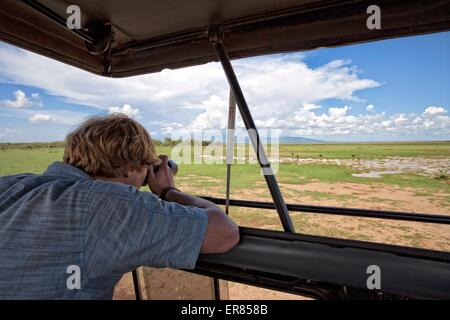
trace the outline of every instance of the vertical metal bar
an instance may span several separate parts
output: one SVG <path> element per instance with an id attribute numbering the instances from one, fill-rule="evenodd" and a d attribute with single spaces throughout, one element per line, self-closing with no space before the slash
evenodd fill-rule
<path id="1" fill-rule="evenodd" d="M 260 166 L 264 173 L 264 176 L 285 232 L 295 232 L 294 227 L 289 215 L 288 211 L 274 174 L 273 173 L 263 147 L 260 142 L 259 135 L 251 114 L 228 56 L 225 50 L 222 42 L 220 38 L 220 34 L 214 30 L 210 34 L 210 41 L 216 51 L 236 101 L 241 115 L 256 153 Z"/>
<path id="2" fill-rule="evenodd" d="M 228 216 L 229 212 L 229 205 L 231 186 L 231 165 L 233 164 L 234 156 L 234 145 L 235 147 L 234 140 L 235 123 L 236 113 L 236 100 L 230 87 L 229 101 L 228 122 L 227 133 L 226 156 L 227 171 L 226 176 L 226 200 L 225 211 Z"/>
<path id="3" fill-rule="evenodd" d="M 236 107 L 236 101 L 230 87 L 229 101 L 228 122 L 227 131 L 226 154 L 227 171 L 226 174 L 226 198 L 225 211 L 228 216 L 229 213 L 229 207 L 231 184 L 231 166 L 233 162 L 234 156 L 234 138 Z M 220 284 L 219 279 L 215 278 L 213 280 L 214 288 L 214 292 L 215 300 L 220 300 Z"/>
<path id="4" fill-rule="evenodd" d="M 219 279 L 217 278 L 213 278 L 214 294 L 214 299 L 217 301 L 221 300 L 220 293 L 220 286 Z"/>
<path id="5" fill-rule="evenodd" d="M 137 269 L 136 269 L 132 271 L 132 275 L 134 287 L 136 300 L 141 300 L 141 298 L 139 282 L 138 276 Z"/>

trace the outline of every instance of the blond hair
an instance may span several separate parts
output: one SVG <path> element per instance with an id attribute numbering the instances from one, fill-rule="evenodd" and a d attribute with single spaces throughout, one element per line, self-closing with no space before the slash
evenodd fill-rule
<path id="1" fill-rule="evenodd" d="M 66 136 L 66 145 L 64 153 L 63 162 L 74 166 L 84 171 L 92 176 L 110 178 L 117 177 L 122 175 L 129 170 L 139 170 L 145 165 L 149 165 L 159 162 L 159 159 L 150 136 L 146 129 L 136 121 L 123 114 L 117 113 L 107 116 L 95 116 L 87 119 L 77 128 Z"/>

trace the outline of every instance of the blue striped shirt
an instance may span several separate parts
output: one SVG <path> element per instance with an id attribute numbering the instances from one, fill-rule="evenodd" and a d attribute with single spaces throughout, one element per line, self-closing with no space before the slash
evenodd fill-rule
<path id="1" fill-rule="evenodd" d="M 115 285 L 122 275 L 142 265 L 155 267 L 194 268 L 207 229 L 208 219 L 203 209 L 163 201 L 150 192 L 141 192 L 133 186 L 93 179 L 83 171 L 67 164 L 55 162 L 41 175 L 28 174 L 0 177 L 0 299 L 111 299 Z"/>

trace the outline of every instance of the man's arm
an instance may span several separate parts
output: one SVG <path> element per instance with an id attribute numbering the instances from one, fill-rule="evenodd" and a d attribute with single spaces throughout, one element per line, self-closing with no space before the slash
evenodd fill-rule
<path id="1" fill-rule="evenodd" d="M 211 202 L 173 189 L 167 192 L 165 197 L 167 201 L 174 202 L 184 206 L 192 206 L 205 209 L 208 219 L 208 225 L 205 237 L 201 249 L 201 253 L 223 253 L 228 251 L 239 243 L 239 230 L 236 224 L 227 216 L 223 210 Z M 159 196 L 162 190 L 168 186 L 175 187 L 173 174 L 167 164 L 168 160 L 168 156 L 160 156 L 162 162 L 158 171 L 155 174 L 152 167 L 148 169 L 147 182 L 151 191 Z"/>

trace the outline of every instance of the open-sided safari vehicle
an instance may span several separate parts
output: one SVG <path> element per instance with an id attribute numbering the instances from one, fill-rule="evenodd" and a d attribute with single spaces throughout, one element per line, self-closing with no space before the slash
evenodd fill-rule
<path id="1" fill-rule="evenodd" d="M 308 235 L 295 232 L 288 211 L 412 221 L 439 224 L 450 224 L 450 217 L 436 214 L 424 214 L 290 204 L 285 204 L 282 194 L 260 143 L 253 119 L 229 59 L 283 52 L 307 50 L 322 47 L 339 46 L 390 38 L 450 30 L 450 2 L 446 0 L 382 0 L 378 1 L 352 0 L 226 0 L 157 1 L 151 0 L 21 0 L 1 0 L 0 5 L 0 39 L 12 44 L 102 76 L 113 77 L 125 77 L 160 71 L 167 68 L 178 68 L 216 61 L 220 61 L 246 128 L 254 130 L 250 139 L 257 153 L 273 202 L 263 202 L 208 198 L 216 204 L 277 210 L 285 232 L 246 228 L 241 228 L 241 243 L 229 253 L 217 255 L 201 255 L 193 272 L 213 278 L 216 298 L 220 295 L 218 278 L 321 299 L 340 299 L 355 298 L 374 299 L 415 298 L 450 299 L 450 253 L 384 244 Z M 79 6 L 82 14 L 81 28 L 68 28 L 69 5 Z M 370 286 L 371 273 L 381 272 L 381 286 Z M 373 14 L 381 14 L 381 26 L 371 25 L 370 19 Z M 134 272 L 137 297 L 140 297 L 138 273 Z"/>

